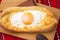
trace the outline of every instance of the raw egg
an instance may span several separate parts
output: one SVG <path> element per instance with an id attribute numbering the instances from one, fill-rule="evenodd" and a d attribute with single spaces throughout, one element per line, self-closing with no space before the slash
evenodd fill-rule
<path id="1" fill-rule="evenodd" d="M 23 14 L 22 18 L 22 22 L 25 24 L 31 24 L 32 23 L 34 19 L 33 15 L 29 12 L 27 12 Z"/>

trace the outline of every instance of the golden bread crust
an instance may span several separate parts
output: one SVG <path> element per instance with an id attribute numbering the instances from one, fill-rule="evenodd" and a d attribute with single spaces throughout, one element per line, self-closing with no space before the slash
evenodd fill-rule
<path id="1" fill-rule="evenodd" d="M 0 16 L 0 25 L 6 29 L 11 31 L 18 32 L 45 32 L 49 31 L 53 29 L 57 23 L 57 20 L 55 15 L 47 9 L 42 7 L 34 6 L 30 7 L 12 7 L 8 8 L 1 13 Z M 11 13 L 12 12 L 20 12 L 26 10 L 39 10 L 43 12 L 46 12 L 48 14 L 46 15 L 50 15 L 45 17 L 47 18 L 40 22 L 44 23 L 44 25 L 43 27 L 38 27 L 36 26 L 35 28 L 29 27 L 31 28 L 27 28 L 27 26 L 24 26 L 24 28 L 20 28 L 12 26 L 9 22 L 6 22 L 7 24 L 4 23 L 3 20 L 7 20 L 5 19 L 2 20 L 2 16 L 3 17 L 6 15 Z M 45 23 L 47 20 L 47 22 L 51 21 L 47 26 L 46 24 L 48 23 Z M 52 19 L 48 21 L 48 20 L 49 18 Z M 49 17 L 49 16 L 50 16 L 51 17 Z M 6 18 L 7 18 L 7 17 L 6 16 Z"/>

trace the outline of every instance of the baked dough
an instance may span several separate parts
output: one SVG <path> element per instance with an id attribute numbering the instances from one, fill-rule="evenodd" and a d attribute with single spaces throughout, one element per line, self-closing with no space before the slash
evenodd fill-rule
<path id="1" fill-rule="evenodd" d="M 0 25 L 6 29 L 11 31 L 18 32 L 46 32 L 51 30 L 54 29 L 55 25 L 57 24 L 57 20 L 56 15 L 55 15 L 47 9 L 43 7 L 33 6 L 29 7 L 12 7 L 8 8 L 1 13 L 0 18 Z"/>

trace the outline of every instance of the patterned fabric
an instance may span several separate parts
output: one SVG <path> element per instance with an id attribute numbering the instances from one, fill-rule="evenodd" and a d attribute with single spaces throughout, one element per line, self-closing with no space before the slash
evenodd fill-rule
<path id="1" fill-rule="evenodd" d="M 59 21 L 57 29 L 57 32 L 55 36 L 55 39 L 53 40 L 60 40 L 60 18 Z"/>
<path id="2" fill-rule="evenodd" d="M 36 2 L 44 4 L 49 6 L 49 3 L 51 7 L 60 8 L 60 0 L 33 0 Z"/>

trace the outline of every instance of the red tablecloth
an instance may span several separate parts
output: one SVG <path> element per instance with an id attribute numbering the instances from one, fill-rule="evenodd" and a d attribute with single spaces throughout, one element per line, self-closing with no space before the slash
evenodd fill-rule
<path id="1" fill-rule="evenodd" d="M 0 0 L 0 4 L 1 2 L 3 0 Z"/>
<path id="2" fill-rule="evenodd" d="M 4 35 L 3 39 L 6 40 L 23 40 L 25 39 L 15 37 L 10 35 L 4 34 L 2 35 L 2 33 L 0 34 L 0 38 L 1 40 L 3 35 Z M 60 0 L 50 0 L 50 5 L 51 7 L 60 8 Z M 58 29 L 57 27 L 58 34 L 60 37 L 60 21 L 59 19 Z M 48 5 L 48 0 L 43 0 L 43 4 Z M 57 36 L 56 35 L 54 40 L 57 40 Z M 0 4 L 1 2 L 1 0 L 0 0 Z M 56 12 L 56 14 L 57 14 L 57 13 Z"/>

